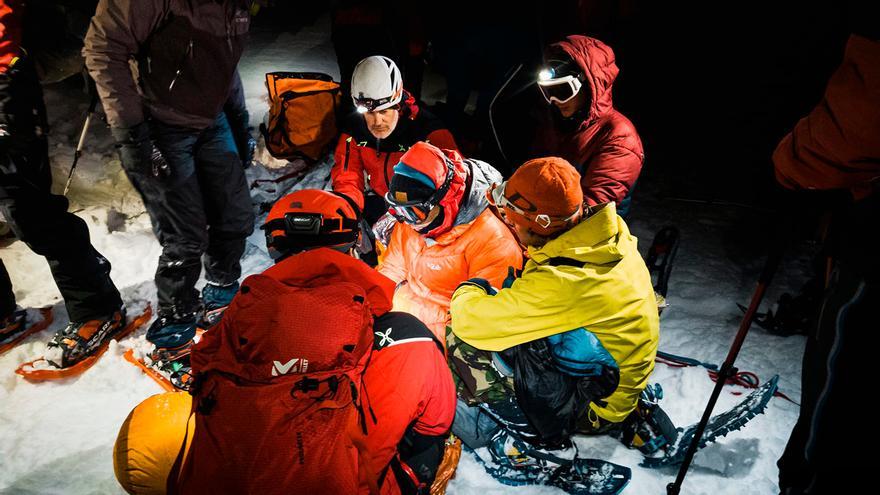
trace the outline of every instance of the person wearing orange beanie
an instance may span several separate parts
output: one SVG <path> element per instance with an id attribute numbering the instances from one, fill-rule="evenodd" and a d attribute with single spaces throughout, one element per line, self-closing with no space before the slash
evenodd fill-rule
<path id="1" fill-rule="evenodd" d="M 519 277 L 509 277 L 498 291 L 484 279 L 469 279 L 454 291 L 450 307 L 452 340 L 447 339 L 447 349 L 454 377 L 459 381 L 459 399 L 453 431 L 470 448 L 488 446 L 495 462 L 538 480 L 560 466 L 551 460 L 574 450 L 570 438 L 575 431 L 604 432 L 621 425 L 632 416 L 652 372 L 659 339 L 659 320 L 649 273 L 624 220 L 617 214 L 613 202 L 586 208 L 578 172 L 563 158 L 551 157 L 526 161 L 509 180 L 490 190 L 491 202 L 527 249 L 529 259 Z M 538 447 L 553 448 L 554 455 L 541 459 L 522 454 Z M 473 384 L 489 384 L 501 382 L 493 395 L 470 389 Z M 493 363 L 491 376 L 484 366 L 466 366 L 481 355 Z M 548 354 L 556 364 L 538 370 L 538 364 Z M 478 414 L 488 408 L 493 414 Z"/>

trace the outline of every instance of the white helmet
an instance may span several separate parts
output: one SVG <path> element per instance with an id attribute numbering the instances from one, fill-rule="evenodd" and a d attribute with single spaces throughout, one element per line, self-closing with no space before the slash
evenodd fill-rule
<path id="1" fill-rule="evenodd" d="M 403 88 L 401 73 L 395 63 L 390 59 L 384 56 L 377 55 L 365 58 L 358 63 L 353 72 L 351 84 L 351 93 L 354 104 L 359 113 L 371 112 L 386 109 L 398 104 L 402 100 Z"/>

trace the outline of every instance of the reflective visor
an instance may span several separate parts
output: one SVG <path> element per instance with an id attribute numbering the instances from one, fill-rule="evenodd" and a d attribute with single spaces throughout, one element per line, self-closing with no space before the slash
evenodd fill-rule
<path id="1" fill-rule="evenodd" d="M 556 102 L 561 103 L 565 103 L 575 97 L 583 85 L 576 76 L 569 75 L 560 78 L 547 80 L 541 80 L 537 83 L 545 99 L 549 103 Z"/>

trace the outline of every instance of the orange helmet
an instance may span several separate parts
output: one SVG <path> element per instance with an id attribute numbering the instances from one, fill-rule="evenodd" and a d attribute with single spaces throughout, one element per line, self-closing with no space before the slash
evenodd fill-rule
<path id="1" fill-rule="evenodd" d="M 277 201 L 271 209 L 262 228 L 265 232 L 267 246 L 271 257 L 277 260 L 313 248 L 328 247 L 346 251 L 357 242 L 360 229 L 360 210 L 354 202 L 345 195 L 331 191 L 317 190 L 299 190 L 285 196 Z"/>

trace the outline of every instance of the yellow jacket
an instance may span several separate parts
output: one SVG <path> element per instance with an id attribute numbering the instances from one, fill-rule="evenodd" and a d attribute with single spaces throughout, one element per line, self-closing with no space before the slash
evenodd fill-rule
<path id="1" fill-rule="evenodd" d="M 617 214 L 613 202 L 593 208 L 594 213 L 569 231 L 539 248 L 529 247 L 530 258 L 521 276 L 512 285 L 492 296 L 477 286 L 465 285 L 454 292 L 450 307 L 452 331 L 462 340 L 479 349 L 496 351 L 581 327 L 593 333 L 617 362 L 620 370 L 620 382 L 616 391 L 606 399 L 607 406 L 590 405 L 597 415 L 610 422 L 621 422 L 635 407 L 640 393 L 646 386 L 653 370 L 659 339 L 659 319 L 649 272 L 637 249 L 637 239 L 631 235 L 625 223 Z M 550 265 L 551 258 L 566 258 L 584 266 Z"/>

